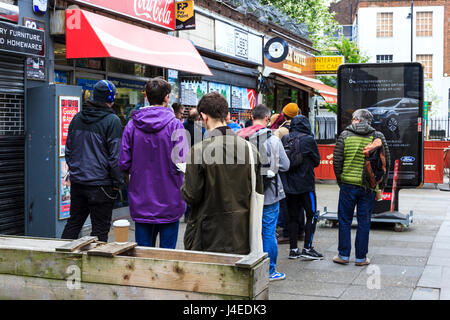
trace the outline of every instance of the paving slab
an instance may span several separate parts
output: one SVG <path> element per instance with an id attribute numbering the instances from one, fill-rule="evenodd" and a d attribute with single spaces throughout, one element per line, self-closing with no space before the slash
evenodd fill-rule
<path id="1" fill-rule="evenodd" d="M 278 293 L 272 293 L 269 286 L 269 299 L 272 300 L 337 300 L 339 299 L 333 297 L 315 296 L 310 296 L 294 294 Z"/>
<path id="2" fill-rule="evenodd" d="M 351 283 L 358 285 L 365 285 L 369 282 L 374 280 L 375 277 L 379 275 L 379 282 L 382 288 L 387 287 L 410 287 L 414 288 L 422 274 L 424 267 L 409 266 L 387 265 L 383 265 L 371 264 L 369 268 L 368 266 L 365 271 L 360 273 L 360 275 Z"/>
<path id="3" fill-rule="evenodd" d="M 439 300 L 440 298 L 440 289 L 433 289 L 429 288 L 417 287 L 414 291 L 411 300 Z"/>
<path id="4" fill-rule="evenodd" d="M 419 288 L 420 287 L 433 288 L 439 288 L 441 287 L 442 275 L 442 266 L 435 266 L 427 264 L 424 269 L 424 271 L 418 283 Z"/>
<path id="5" fill-rule="evenodd" d="M 427 265 L 428 257 L 420 257 L 402 256 L 388 255 L 378 254 L 371 257 L 371 263 L 374 264 L 386 264 L 406 266 L 423 266 Z"/>
<path id="6" fill-rule="evenodd" d="M 349 284 L 341 284 L 322 282 L 310 281 L 302 281 L 286 279 L 286 280 L 274 282 L 270 283 L 269 292 L 272 292 L 273 296 L 277 297 L 277 294 L 288 294 L 302 296 L 315 296 L 335 298 L 339 298 L 347 288 Z"/>
<path id="7" fill-rule="evenodd" d="M 338 299 L 345 300 L 409 300 L 413 293 L 414 288 L 396 287 L 387 287 L 380 289 L 370 289 L 365 286 L 351 285 Z"/>
<path id="8" fill-rule="evenodd" d="M 450 288 L 442 288 L 440 291 L 440 300 L 450 300 Z"/>

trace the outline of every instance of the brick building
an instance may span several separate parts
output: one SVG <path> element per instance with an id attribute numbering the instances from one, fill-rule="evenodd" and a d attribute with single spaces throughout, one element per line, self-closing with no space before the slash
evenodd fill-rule
<path id="1" fill-rule="evenodd" d="M 433 95 L 435 96 L 430 114 L 431 118 L 449 118 L 450 112 L 450 1 L 444 0 L 413 1 L 413 17 L 411 21 L 411 1 L 399 0 L 390 1 L 380 0 L 342 0 L 331 4 L 330 10 L 338 13 L 336 17 L 340 24 L 351 23 L 355 32 L 353 40 L 356 41 L 362 52 L 370 57 L 369 62 L 406 62 L 415 61 L 423 63 L 425 74 L 425 100 L 430 100 Z"/>

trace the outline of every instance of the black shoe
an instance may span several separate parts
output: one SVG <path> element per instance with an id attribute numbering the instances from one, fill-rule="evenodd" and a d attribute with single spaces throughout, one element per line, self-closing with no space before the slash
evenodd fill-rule
<path id="1" fill-rule="evenodd" d="M 319 260 L 323 259 L 323 255 L 317 251 L 316 252 L 312 246 L 310 249 L 303 248 L 302 252 L 301 257 L 313 260 Z"/>
<path id="2" fill-rule="evenodd" d="M 295 249 L 291 249 L 289 255 L 289 259 L 298 259 L 301 255 L 301 253 L 299 249 L 297 248 Z"/>

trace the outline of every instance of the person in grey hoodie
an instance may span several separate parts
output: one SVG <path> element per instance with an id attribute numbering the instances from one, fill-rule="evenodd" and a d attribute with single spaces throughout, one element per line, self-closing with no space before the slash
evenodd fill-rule
<path id="1" fill-rule="evenodd" d="M 278 254 L 278 248 L 276 236 L 276 228 L 279 212 L 279 201 L 285 198 L 285 194 L 282 182 L 278 172 L 285 172 L 289 170 L 290 163 L 280 139 L 271 132 L 267 127 L 269 123 L 270 111 L 265 105 L 258 105 L 252 112 L 253 125 L 238 131 L 238 135 L 248 140 L 256 145 L 261 156 L 262 168 L 261 174 L 264 176 L 264 204 L 262 224 L 263 251 L 268 253 L 270 261 L 269 277 L 269 281 L 282 280 L 286 278 L 285 274 L 276 271 L 276 262 Z"/>

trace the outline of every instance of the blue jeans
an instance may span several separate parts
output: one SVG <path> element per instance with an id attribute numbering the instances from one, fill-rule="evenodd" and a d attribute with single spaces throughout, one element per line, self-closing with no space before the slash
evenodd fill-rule
<path id="1" fill-rule="evenodd" d="M 267 252 L 270 260 L 270 264 L 269 273 L 272 274 L 275 270 L 278 251 L 276 235 L 276 226 L 278 218 L 279 212 L 279 201 L 274 204 L 270 205 L 265 205 L 263 210 L 262 225 L 263 252 Z"/>
<path id="2" fill-rule="evenodd" d="M 354 214 L 355 206 L 357 207 L 357 220 L 358 224 L 355 242 L 355 262 L 364 262 L 368 251 L 369 235 L 370 231 L 371 217 L 373 210 L 375 198 L 375 192 L 357 186 L 346 184 L 342 184 L 340 188 L 338 211 L 339 231 L 339 245 L 338 247 L 339 257 L 344 260 L 349 260 L 351 249 L 351 227 Z"/>
<path id="3" fill-rule="evenodd" d="M 135 223 L 135 238 L 138 246 L 156 247 L 156 239 L 159 232 L 160 239 L 160 248 L 175 249 L 177 241 L 178 235 L 179 225 L 179 221 L 168 224 L 155 224 Z"/>

